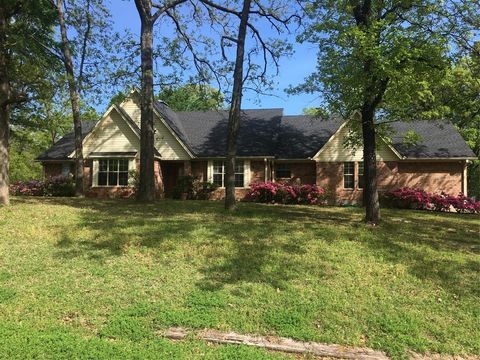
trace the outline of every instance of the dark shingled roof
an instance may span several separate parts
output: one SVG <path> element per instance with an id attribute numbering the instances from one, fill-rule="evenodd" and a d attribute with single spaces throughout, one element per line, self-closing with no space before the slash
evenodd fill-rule
<path id="1" fill-rule="evenodd" d="M 239 132 L 237 154 L 244 157 L 265 156 L 287 159 L 306 159 L 314 156 L 338 129 L 343 121 L 339 116 L 326 120 L 322 120 L 307 115 L 283 116 L 283 109 L 269 109 L 241 110 L 242 119 Z M 456 129 L 450 122 L 415 121 L 417 122 L 400 122 L 392 124 L 394 131 L 392 146 L 404 157 L 409 158 L 471 158 L 475 156 Z M 157 101 L 154 107 L 189 150 L 198 157 L 225 157 L 226 149 L 228 110 L 213 111 L 174 112 L 165 103 Z M 65 160 L 74 149 L 74 137 L 72 133 L 62 138 L 51 148 L 37 158 L 37 160 Z M 410 130 L 415 131 L 422 138 L 416 146 L 408 146 L 403 143 L 404 135 Z M 84 122 L 83 127 L 84 137 L 93 127 L 95 122 Z M 126 119 L 137 126 L 122 109 L 121 111 Z"/>
<path id="2" fill-rule="evenodd" d="M 70 132 L 64 136 L 50 148 L 36 158 L 40 161 L 55 160 L 68 160 L 68 156 L 75 150 L 74 143 L 75 139 L 74 136 L 74 132 Z M 96 123 L 96 121 L 82 121 L 82 139 L 92 130 Z"/>
<path id="3" fill-rule="evenodd" d="M 183 126 L 189 140 L 189 144 L 194 153 L 200 157 L 218 157 L 225 156 L 226 150 L 227 127 L 229 111 L 221 110 L 219 111 L 210 111 L 178 112 L 178 117 Z M 260 109 L 258 110 L 242 110 L 241 115 L 241 120 L 237 145 L 238 149 L 237 156 L 274 156 L 277 142 L 278 130 L 282 116 L 283 109 Z"/>
<path id="4" fill-rule="evenodd" d="M 284 159 L 299 159 L 313 157 L 325 144 L 338 129 L 343 122 L 341 118 L 337 117 L 333 117 L 327 120 L 323 120 L 317 117 L 304 115 L 297 115 L 293 116 L 285 116 L 282 118 L 276 152 L 276 157 Z"/>
<path id="5" fill-rule="evenodd" d="M 461 158 L 476 157 L 473 152 L 451 122 L 443 121 L 416 121 L 412 122 L 405 122 L 391 123 L 395 132 L 392 138 L 392 145 L 401 155 L 407 158 Z M 407 146 L 404 142 L 404 135 L 409 131 L 413 131 L 420 136 L 420 140 L 417 145 Z"/>

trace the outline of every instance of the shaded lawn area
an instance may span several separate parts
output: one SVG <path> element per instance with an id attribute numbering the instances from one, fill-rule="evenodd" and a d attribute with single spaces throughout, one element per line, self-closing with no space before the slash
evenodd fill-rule
<path id="1" fill-rule="evenodd" d="M 53 357 L 58 358 L 142 358 L 283 359 L 289 356 L 245 347 L 208 345 L 194 339 L 177 343 L 160 338 L 158 332 L 170 326 L 231 330 L 241 333 L 286 336 L 296 339 L 357 346 L 366 346 L 385 351 L 394 358 L 405 358 L 410 351 L 452 354 L 480 354 L 480 218 L 476 215 L 443 214 L 400 210 L 383 210 L 384 223 L 375 229 L 362 224 L 362 209 L 244 204 L 233 214 L 226 214 L 219 202 L 163 201 L 149 206 L 118 200 L 14 198 L 11 207 L 0 209 L 0 354 L 9 358 Z"/>

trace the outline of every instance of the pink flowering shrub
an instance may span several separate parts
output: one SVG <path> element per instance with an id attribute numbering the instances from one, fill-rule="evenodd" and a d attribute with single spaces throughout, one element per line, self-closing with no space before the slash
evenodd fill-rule
<path id="1" fill-rule="evenodd" d="M 38 196 L 43 196 L 45 192 L 45 186 L 43 181 L 35 180 L 29 181 L 20 181 L 10 184 L 9 191 L 11 195 L 15 195 Z"/>
<path id="2" fill-rule="evenodd" d="M 72 177 L 66 176 L 56 176 L 46 179 L 45 181 L 35 180 L 27 181 L 25 182 L 21 181 L 11 184 L 9 190 L 11 195 L 38 196 L 73 196 L 75 193 L 75 183 Z"/>
<path id="3" fill-rule="evenodd" d="M 445 193 L 435 194 L 428 193 L 421 189 L 401 188 L 390 192 L 386 193 L 386 197 L 391 201 L 394 207 L 438 211 L 450 211 L 452 208 L 461 213 L 476 213 L 480 212 L 480 202 L 461 194 L 457 196 L 453 196 Z"/>
<path id="4" fill-rule="evenodd" d="M 324 203 L 326 196 L 325 190 L 314 185 L 292 185 L 274 182 L 262 182 L 258 183 L 250 184 L 250 189 L 246 197 L 246 199 L 253 202 L 268 203 L 293 204 L 300 204 L 315 205 Z"/>

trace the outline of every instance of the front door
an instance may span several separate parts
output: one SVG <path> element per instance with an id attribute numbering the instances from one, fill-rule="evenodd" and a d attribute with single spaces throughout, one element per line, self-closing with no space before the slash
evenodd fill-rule
<path id="1" fill-rule="evenodd" d="M 161 165 L 162 174 L 164 185 L 165 197 L 172 197 L 175 186 L 176 186 L 180 176 L 183 169 L 183 163 L 171 162 L 164 162 L 160 161 Z"/>

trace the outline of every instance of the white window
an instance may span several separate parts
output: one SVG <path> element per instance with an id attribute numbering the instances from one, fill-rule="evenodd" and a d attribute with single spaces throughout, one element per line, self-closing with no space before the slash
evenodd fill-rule
<path id="1" fill-rule="evenodd" d="M 98 168 L 96 186 L 128 186 L 129 159 L 99 159 L 98 162 Z"/>
<path id="2" fill-rule="evenodd" d="M 344 188 L 347 189 L 354 189 L 354 182 L 355 178 L 354 171 L 354 162 L 344 162 L 343 166 Z"/>
<path id="3" fill-rule="evenodd" d="M 226 168 L 225 161 L 220 160 L 216 160 L 209 162 L 208 168 L 210 175 L 208 176 L 211 182 L 212 182 L 220 187 L 225 187 L 226 181 Z M 236 160 L 235 165 L 235 187 L 245 187 L 249 184 L 247 183 L 249 176 L 249 160 Z"/>
<path id="4" fill-rule="evenodd" d="M 220 187 L 224 187 L 225 173 L 225 162 L 221 161 L 213 161 L 213 178 L 212 182 Z"/>

